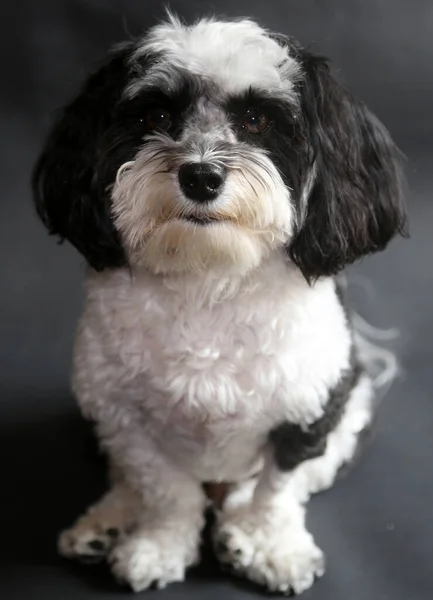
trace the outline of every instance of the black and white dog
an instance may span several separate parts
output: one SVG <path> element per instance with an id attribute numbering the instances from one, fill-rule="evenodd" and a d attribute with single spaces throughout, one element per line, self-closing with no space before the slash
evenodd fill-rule
<path id="1" fill-rule="evenodd" d="M 371 420 L 374 382 L 361 358 L 355 333 L 341 302 L 334 276 L 358 258 L 383 249 L 396 233 L 403 233 L 405 221 L 397 150 L 382 124 L 333 77 L 325 60 L 312 55 L 291 38 L 272 34 L 250 20 L 227 22 L 205 18 L 188 27 L 172 16 L 138 40 L 119 45 L 64 111 L 52 131 L 33 175 L 37 211 L 50 232 L 70 241 L 88 261 L 86 301 L 75 344 L 73 390 L 84 415 L 96 422 L 97 434 L 111 464 L 111 490 L 59 538 L 61 554 L 86 560 L 108 559 L 114 575 L 137 591 L 184 579 L 185 569 L 197 562 L 206 501 L 204 482 L 226 482 L 228 492 L 216 512 L 214 539 L 217 557 L 236 572 L 274 591 L 302 593 L 324 572 L 323 555 L 305 526 L 305 505 L 310 495 L 331 486 L 340 467 L 354 456 L 360 435 Z"/>

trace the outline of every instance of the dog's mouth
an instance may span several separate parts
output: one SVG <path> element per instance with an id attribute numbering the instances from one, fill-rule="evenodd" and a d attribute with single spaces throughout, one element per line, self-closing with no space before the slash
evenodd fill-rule
<path id="1" fill-rule="evenodd" d="M 190 214 L 192 215 L 186 215 L 182 216 L 182 220 L 192 223 L 197 225 L 204 226 L 216 223 L 226 222 L 230 219 L 220 217 L 216 217 L 211 215 L 196 215 Z"/>

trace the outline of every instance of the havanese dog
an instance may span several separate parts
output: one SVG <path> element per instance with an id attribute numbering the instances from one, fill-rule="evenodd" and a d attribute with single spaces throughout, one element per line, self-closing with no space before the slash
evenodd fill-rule
<path id="1" fill-rule="evenodd" d="M 324 555 L 305 526 L 306 504 L 311 494 L 330 487 L 341 467 L 353 459 L 361 436 L 371 422 L 377 385 L 342 297 L 337 275 L 356 259 L 384 249 L 394 235 L 406 231 L 399 153 L 385 128 L 372 113 L 337 81 L 325 60 L 310 53 L 292 38 L 269 32 L 251 20 L 221 21 L 209 17 L 188 26 L 171 15 L 140 38 L 117 46 L 60 115 L 49 136 L 33 175 L 36 208 L 49 231 L 74 245 L 87 261 L 85 305 L 76 336 L 73 364 L 73 390 L 83 415 L 94 422 L 97 437 L 110 465 L 110 490 L 58 539 L 61 555 L 85 561 L 107 560 L 115 577 L 137 591 L 183 580 L 186 569 L 199 561 L 200 541 L 208 499 L 205 484 L 225 484 L 214 512 L 213 544 L 219 561 L 234 572 L 275 592 L 301 593 L 324 573 Z"/>

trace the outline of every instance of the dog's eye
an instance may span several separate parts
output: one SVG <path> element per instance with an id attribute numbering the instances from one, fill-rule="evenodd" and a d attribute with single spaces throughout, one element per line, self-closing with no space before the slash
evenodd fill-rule
<path id="1" fill-rule="evenodd" d="M 246 129 L 249 133 L 256 134 L 261 134 L 267 131 L 270 125 L 270 119 L 266 115 L 262 113 L 257 109 L 248 109 L 243 118 L 242 125 L 243 129 Z"/>
<path id="2" fill-rule="evenodd" d="M 155 108 L 157 109 L 152 109 L 147 112 L 145 120 L 143 119 L 150 130 L 167 131 L 171 125 L 171 117 L 169 112 L 165 110 L 160 108 Z"/>

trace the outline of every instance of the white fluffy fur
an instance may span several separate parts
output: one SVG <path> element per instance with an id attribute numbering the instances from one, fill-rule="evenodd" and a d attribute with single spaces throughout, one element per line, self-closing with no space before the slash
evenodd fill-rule
<path id="1" fill-rule="evenodd" d="M 192 154 L 197 151 L 193 142 L 187 139 L 176 142 L 161 134 L 152 138 L 137 155 L 136 159 L 121 166 L 112 192 L 115 221 L 132 264 L 145 266 L 157 273 L 188 271 L 202 271 L 210 267 L 221 266 L 242 273 L 256 267 L 275 249 L 282 248 L 293 227 L 293 212 L 288 191 L 274 165 L 262 151 L 246 148 L 241 156 L 231 161 L 228 176 L 223 191 L 216 201 L 201 207 L 183 196 L 176 178 L 179 165 L 193 159 Z M 212 134 L 210 142 L 203 145 L 198 160 L 211 160 L 215 163 L 219 162 L 218 143 L 221 138 Z M 219 220 L 205 228 L 186 221 L 180 217 L 191 212 L 205 214 Z"/>
<path id="2" fill-rule="evenodd" d="M 230 94 L 243 91 L 252 85 L 270 91 L 274 94 L 282 93 L 286 99 L 294 96 L 293 84 L 300 74 L 300 68 L 297 62 L 275 41 L 270 38 L 265 30 L 256 23 L 246 19 L 235 22 L 222 22 L 212 19 L 202 19 L 192 26 L 185 26 L 176 18 L 172 16 L 167 22 L 157 26 L 145 37 L 134 58 L 136 60 L 150 52 L 162 55 L 166 65 L 158 63 L 154 70 L 147 73 L 146 80 L 138 78 L 129 86 L 128 93 L 134 96 L 144 85 L 155 84 L 165 86 L 173 85 L 174 67 L 183 69 L 206 78 L 210 78 Z"/>
<path id="3" fill-rule="evenodd" d="M 305 528 L 303 504 L 310 493 L 331 485 L 338 467 L 353 455 L 357 433 L 369 422 L 369 382 L 360 383 L 348 405 L 342 422 L 330 436 L 326 456 L 304 464 L 289 475 L 280 474 L 266 463 L 268 430 L 285 419 L 305 425 L 321 416 L 329 387 L 337 383 L 342 368 L 349 365 L 350 333 L 331 278 L 320 281 L 310 288 L 298 271 L 288 265 L 281 252 L 246 276 L 227 276 L 211 270 L 206 276 L 186 275 L 157 276 L 145 270 L 109 272 L 89 275 L 85 308 L 75 348 L 74 389 L 84 414 L 96 421 L 103 446 L 142 506 L 136 513 L 136 530 L 112 549 L 113 572 L 136 590 L 145 589 L 155 578 L 160 586 L 183 578 L 186 567 L 196 561 L 205 500 L 199 484 L 203 480 L 242 482 L 261 470 L 258 485 L 247 483 L 255 501 L 246 504 L 229 498 L 219 518 L 221 535 L 232 535 L 232 544 L 243 549 L 239 571 L 273 589 L 305 589 L 322 570 L 321 555 Z M 76 553 L 95 528 L 95 510 L 86 530 L 81 521 L 63 537 L 69 539 L 60 546 L 64 554 Z"/>

